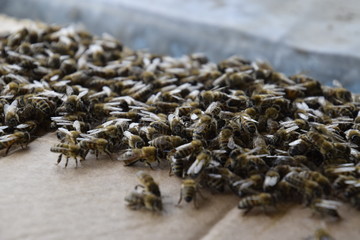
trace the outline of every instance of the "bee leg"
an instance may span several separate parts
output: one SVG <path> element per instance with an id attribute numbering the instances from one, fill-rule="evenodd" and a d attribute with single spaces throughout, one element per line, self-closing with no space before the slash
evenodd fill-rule
<path id="1" fill-rule="evenodd" d="M 69 161 L 69 157 L 66 158 L 65 169 L 67 166 Z"/>
<path id="2" fill-rule="evenodd" d="M 105 153 L 109 156 L 110 160 L 113 160 L 111 154 L 109 150 L 104 150 Z"/>
<path id="3" fill-rule="evenodd" d="M 182 189 L 180 192 L 180 198 L 177 204 L 177 206 L 179 206 L 182 200 Z"/>
<path id="4" fill-rule="evenodd" d="M 145 163 L 150 167 L 151 170 L 154 170 L 150 163 L 148 162 Z"/>
<path id="5" fill-rule="evenodd" d="M 7 155 L 9 151 L 13 144 L 11 144 L 7 149 L 5 153 L 5 157 Z"/>
<path id="6" fill-rule="evenodd" d="M 97 150 L 95 151 L 96 159 L 98 159 L 99 151 Z"/>
<path id="7" fill-rule="evenodd" d="M 246 209 L 243 214 L 244 216 L 248 214 L 252 209 L 252 207 L 250 207 Z"/>
<path id="8" fill-rule="evenodd" d="M 75 156 L 76 168 L 78 167 L 78 161 L 76 157 Z"/>
<path id="9" fill-rule="evenodd" d="M 57 161 L 57 165 L 61 162 L 62 158 L 62 154 L 60 154 Z"/>

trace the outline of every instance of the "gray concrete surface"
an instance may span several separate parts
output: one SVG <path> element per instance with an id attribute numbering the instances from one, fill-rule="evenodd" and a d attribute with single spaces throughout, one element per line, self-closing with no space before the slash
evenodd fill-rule
<path id="1" fill-rule="evenodd" d="M 73 1 L 69 0 L 0 0 L 0 11 L 15 17 L 26 17 L 40 20 L 50 23 L 67 24 L 77 22 L 81 22 L 91 31 L 98 34 L 109 32 L 122 40 L 127 46 L 137 49 L 147 49 L 152 52 L 175 56 L 195 52 L 205 52 L 214 62 L 236 54 L 252 60 L 260 59 L 268 61 L 278 70 L 290 74 L 304 72 L 328 84 L 334 79 L 338 79 L 347 87 L 355 92 L 360 92 L 360 40 L 360 3 L 356 0 L 337 1 L 333 0 L 296 0 L 292 1 L 270 0 L 256 0 L 252 1 L 242 0 L 155 0 L 151 1 L 143 0 L 86 0 Z"/>

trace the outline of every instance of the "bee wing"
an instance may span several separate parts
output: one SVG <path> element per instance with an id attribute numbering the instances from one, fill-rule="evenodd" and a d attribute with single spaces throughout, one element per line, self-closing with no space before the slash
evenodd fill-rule
<path id="1" fill-rule="evenodd" d="M 336 210 L 338 207 L 342 205 L 341 203 L 337 201 L 329 200 L 322 199 L 320 202 L 314 204 L 316 205 L 316 206 L 324 208 L 332 209 Z"/>
<path id="2" fill-rule="evenodd" d="M 73 126 L 76 131 L 81 132 L 81 126 L 79 121 L 77 119 L 75 122 L 74 120 Z"/>
<path id="3" fill-rule="evenodd" d="M 192 165 L 189 168 L 187 172 L 187 174 L 191 176 L 195 176 L 200 173 L 200 172 L 204 167 L 206 162 L 205 161 L 197 160 L 195 161 L 194 161 Z"/>
<path id="4" fill-rule="evenodd" d="M 339 88 L 343 88 L 343 87 L 342 83 L 338 80 L 334 79 L 332 82 L 333 86 Z"/>
<path id="5" fill-rule="evenodd" d="M 132 132 L 126 131 L 123 133 L 125 137 L 129 139 L 130 138 L 135 134 L 130 133 Z"/>
<path id="6" fill-rule="evenodd" d="M 294 141 L 289 143 L 289 146 L 293 146 L 297 145 L 304 140 L 300 139 L 298 139 Z"/>
<path id="7" fill-rule="evenodd" d="M 69 136 L 71 136 L 71 135 L 70 131 L 64 128 L 60 127 L 59 129 L 58 127 L 58 131 L 63 133 Z"/>
<path id="8" fill-rule="evenodd" d="M 285 130 L 287 132 L 285 133 L 290 133 L 300 128 L 296 125 L 291 127 L 290 127 Z"/>
<path id="9" fill-rule="evenodd" d="M 15 100 L 9 105 L 10 104 L 5 104 L 4 107 L 4 111 L 5 115 L 10 112 L 15 112 L 17 108 L 18 102 L 19 101 Z"/>
<path id="10" fill-rule="evenodd" d="M 88 90 L 87 89 L 82 91 L 78 94 L 77 99 L 79 100 L 80 99 L 88 93 Z"/>
<path id="11" fill-rule="evenodd" d="M 237 145 L 234 140 L 233 136 L 232 135 L 229 139 L 228 144 L 227 143 L 228 148 L 232 150 L 236 147 L 237 147 Z"/>
<path id="12" fill-rule="evenodd" d="M 266 176 L 264 182 L 264 186 L 268 186 L 272 187 L 276 185 L 279 180 L 279 176 Z"/>
<path id="13" fill-rule="evenodd" d="M 139 159 L 141 156 L 141 149 L 140 151 L 136 151 L 133 149 L 128 149 L 123 152 L 118 156 L 117 160 L 122 161 L 133 161 Z"/>
<path id="14" fill-rule="evenodd" d="M 20 124 L 15 127 L 18 129 L 23 129 L 28 127 L 31 125 L 27 124 L 23 123 L 24 124 Z M 6 127 L 7 127 L 7 126 L 6 125 Z"/>

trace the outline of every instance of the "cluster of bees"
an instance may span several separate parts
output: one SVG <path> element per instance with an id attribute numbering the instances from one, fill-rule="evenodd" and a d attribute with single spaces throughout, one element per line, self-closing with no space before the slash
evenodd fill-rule
<path id="1" fill-rule="evenodd" d="M 287 202 L 303 204 L 322 215 L 340 218 L 337 208 L 340 200 L 351 203 L 356 208 L 360 209 L 360 167 L 359 163 L 360 131 L 359 104 L 351 93 L 336 82 L 334 87 L 323 86 L 317 81 L 303 74 L 287 76 L 274 70 L 267 63 L 251 62 L 234 56 L 217 64 L 208 61 L 205 56 L 198 54 L 175 58 L 126 49 L 119 41 L 108 35 L 97 37 L 71 26 L 65 28 L 49 26 L 44 28 L 23 29 L 0 38 L 0 77 L 1 95 L 0 100 L 1 124 L 0 148 L 8 152 L 13 145 L 24 147 L 37 136 L 40 129 L 56 130 L 59 143 L 51 148 L 52 152 L 59 153 L 58 163 L 65 157 L 67 167 L 69 158 L 82 161 L 92 154 L 102 154 L 112 159 L 123 161 L 125 165 L 142 164 L 151 168 L 160 164 L 169 166 L 169 174 L 182 179 L 180 200 L 193 201 L 196 206 L 199 188 L 206 188 L 215 193 L 232 192 L 240 198 L 238 208 L 248 211 L 255 207 L 266 208 Z M 142 172 L 137 175 L 143 186 L 143 191 L 134 191 L 126 199 L 132 209 L 144 208 L 155 211 L 163 210 L 159 188 L 150 176 Z"/>

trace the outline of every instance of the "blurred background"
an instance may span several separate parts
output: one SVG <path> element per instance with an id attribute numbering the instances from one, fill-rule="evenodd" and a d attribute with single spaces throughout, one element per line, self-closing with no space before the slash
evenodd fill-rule
<path id="1" fill-rule="evenodd" d="M 165 54 L 177 57 L 186 54 L 197 52 L 205 53 L 212 61 L 219 61 L 233 55 L 238 55 L 251 60 L 263 60 L 269 62 L 276 69 L 287 74 L 305 73 L 328 85 L 335 79 L 354 92 L 360 93 L 360 2 L 356 0 L 346 0 L 342 1 L 332 0 L 295 0 L 291 1 L 275 0 L 184 0 L 76 0 L 0 0 L 0 13 L 19 18 L 28 18 L 45 22 L 65 25 L 73 23 L 79 23 L 84 25 L 86 29 L 95 34 L 110 33 L 119 39 L 127 46 L 134 49 L 145 49 L 153 53 Z"/>

